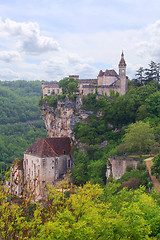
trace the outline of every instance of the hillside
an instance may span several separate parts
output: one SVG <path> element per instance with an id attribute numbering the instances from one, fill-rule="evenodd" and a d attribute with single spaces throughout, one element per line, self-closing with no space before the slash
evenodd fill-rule
<path id="1" fill-rule="evenodd" d="M 0 82 L 0 107 L 1 111 L 0 118 L 0 169 L 4 168 L 9 167 L 12 162 L 15 158 L 23 158 L 23 153 L 27 148 L 30 145 L 39 137 L 46 137 L 46 132 L 43 121 L 40 117 L 40 112 L 38 103 L 41 96 L 41 81 L 33 81 L 29 82 L 25 81 L 15 81 L 11 82 L 7 81 Z"/>

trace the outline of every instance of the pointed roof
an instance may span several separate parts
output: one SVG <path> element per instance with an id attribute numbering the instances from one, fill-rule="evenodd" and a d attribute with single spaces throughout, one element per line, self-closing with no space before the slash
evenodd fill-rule
<path id="1" fill-rule="evenodd" d="M 71 148 L 71 143 L 69 138 L 67 137 L 62 137 L 58 138 L 44 138 L 40 139 L 40 138 L 36 140 L 31 147 L 27 149 L 26 153 L 29 154 L 33 155 L 37 155 L 40 157 L 52 157 L 56 156 L 65 155 L 66 153 L 66 155 L 70 154 Z"/>
<path id="2" fill-rule="evenodd" d="M 101 69 L 98 76 L 100 77 L 105 76 L 113 76 L 117 77 L 118 75 L 115 70 L 111 69 L 111 70 L 106 69 L 106 70 L 104 73 Z"/>
<path id="3" fill-rule="evenodd" d="M 122 50 L 121 59 L 119 63 L 119 67 L 125 67 L 126 65 L 126 63 L 124 59 L 124 54 Z"/>

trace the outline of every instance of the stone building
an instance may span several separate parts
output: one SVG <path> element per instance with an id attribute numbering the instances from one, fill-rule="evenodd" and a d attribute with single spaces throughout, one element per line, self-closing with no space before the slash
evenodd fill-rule
<path id="1" fill-rule="evenodd" d="M 34 142 L 32 146 L 28 148 L 24 155 L 24 159 L 20 160 L 15 160 L 12 165 L 11 170 L 11 174 L 10 181 L 8 184 L 11 193 L 19 196 L 25 194 L 28 198 L 27 192 L 34 190 L 35 199 L 39 199 L 45 195 L 45 188 L 46 184 L 50 185 L 54 185 L 56 181 L 63 178 L 63 177 L 72 166 L 71 147 L 72 144 L 69 137 L 58 137 L 56 138 L 46 138 L 38 139 Z"/>
<path id="2" fill-rule="evenodd" d="M 46 184 L 53 185 L 57 179 L 61 178 L 72 166 L 72 161 L 70 153 L 71 153 L 71 143 L 69 138 L 67 137 L 61 137 L 59 138 L 55 138 L 37 139 L 37 141 L 29 148 L 27 150 L 24 154 L 23 169 L 24 167 L 24 182 L 26 182 L 30 181 L 33 186 L 34 183 L 34 185 L 36 196 L 42 196 L 44 193 L 44 189 L 46 185 Z"/>
<path id="3" fill-rule="evenodd" d="M 100 94 L 105 94 L 108 96 L 110 95 L 110 91 L 118 92 L 120 95 L 124 95 L 127 92 L 128 88 L 128 80 L 126 76 L 126 63 L 124 59 L 124 55 L 122 51 L 120 62 L 119 62 L 118 68 L 119 66 L 119 74 L 117 74 L 115 70 L 107 70 L 103 72 L 101 69 L 100 71 L 97 78 L 95 79 L 79 79 L 79 75 L 69 75 L 69 77 L 72 77 L 78 81 L 78 90 L 79 94 L 86 95 L 89 93 L 93 93 L 96 91 Z M 45 96 L 49 95 L 53 92 L 59 94 L 63 93 L 62 92 L 58 85 L 58 81 L 53 83 L 43 83 L 42 86 L 42 90 L 43 96 Z"/>

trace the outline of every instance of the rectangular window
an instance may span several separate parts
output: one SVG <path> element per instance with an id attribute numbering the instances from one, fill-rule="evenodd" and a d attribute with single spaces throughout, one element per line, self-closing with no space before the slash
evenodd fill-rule
<path id="1" fill-rule="evenodd" d="M 42 159 L 42 166 L 45 167 L 46 163 L 45 159 Z"/>
<path id="2" fill-rule="evenodd" d="M 68 160 L 68 168 L 70 168 L 70 160 Z"/>

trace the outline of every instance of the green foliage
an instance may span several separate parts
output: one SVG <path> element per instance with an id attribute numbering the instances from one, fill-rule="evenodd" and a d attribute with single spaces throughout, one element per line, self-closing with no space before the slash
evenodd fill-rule
<path id="1" fill-rule="evenodd" d="M 39 137 L 45 137 L 47 136 L 43 121 L 40 118 L 40 110 L 38 104 L 38 102 L 41 96 L 41 81 L 33 81 L 29 82 L 23 81 L 17 81 L 7 82 L 9 81 L 1 82 L 0 80 L 0 107 L 1 111 L 0 118 L 0 169 L 5 169 L 10 166 L 10 165 L 15 158 L 22 158 L 25 150 Z"/>
<path id="2" fill-rule="evenodd" d="M 46 96 L 43 98 L 43 96 L 39 102 L 40 107 L 41 106 L 45 104 L 50 106 L 54 108 L 58 107 L 57 106 L 57 98 L 55 96 L 52 95 Z"/>
<path id="3" fill-rule="evenodd" d="M 160 92 L 158 91 L 156 91 L 156 92 L 150 95 L 145 101 L 147 110 L 150 116 L 154 115 L 158 117 L 160 117 Z"/>
<path id="4" fill-rule="evenodd" d="M 66 99 L 66 94 L 60 94 L 62 95 L 58 95 L 58 100 L 60 100 L 65 101 Z"/>
<path id="5" fill-rule="evenodd" d="M 119 128 L 128 124 L 136 121 L 136 119 L 140 120 L 140 118 L 143 119 L 148 114 L 147 105 L 146 107 L 142 107 L 140 108 L 141 105 L 145 105 L 145 100 L 152 94 L 157 91 L 158 87 L 156 84 L 149 84 L 149 85 L 138 87 L 132 87 L 125 95 L 117 97 L 113 99 L 108 100 L 108 104 L 106 106 L 103 110 L 105 122 L 112 124 L 115 128 Z"/>
<path id="6" fill-rule="evenodd" d="M 8 83 L 0 82 L 0 105 L 1 109 L 0 120 L 0 124 L 12 123 L 21 122 L 25 122 L 29 120 L 36 120 L 38 119 L 40 115 L 40 111 L 38 106 L 38 102 L 41 95 L 41 89 L 39 92 L 39 97 L 37 96 L 38 94 L 36 89 L 35 96 L 33 91 L 34 87 L 34 83 L 35 82 L 29 83 L 24 81 L 24 86 L 21 82 L 21 87 L 18 88 L 17 84 L 18 80 L 17 82 L 12 82 L 12 84 Z M 39 83 L 39 87 L 40 86 L 41 86 L 41 82 L 36 82 L 35 83 L 35 87 Z M 26 96 L 27 94 L 23 92 L 26 90 L 28 92 L 28 96 Z M 14 86 L 15 83 L 15 88 Z M 17 90 L 16 88 L 17 85 Z M 33 90 L 32 88 L 33 85 Z"/>
<path id="7" fill-rule="evenodd" d="M 82 101 L 83 105 L 83 109 L 93 111 L 95 110 L 96 102 L 97 102 L 96 99 L 96 94 L 92 93 L 87 94 L 89 95 L 83 96 Z"/>
<path id="8" fill-rule="evenodd" d="M 63 89 L 62 90 L 63 94 L 72 94 L 77 92 L 78 90 L 78 81 L 71 77 L 67 77 L 59 81 L 59 87 Z"/>
<path id="9" fill-rule="evenodd" d="M 151 160 L 153 161 L 153 165 L 151 167 L 151 172 L 152 176 L 154 173 L 157 179 L 160 175 L 160 154 L 158 154 Z"/>
<path id="10" fill-rule="evenodd" d="M 88 156 L 85 153 L 81 152 L 75 152 L 75 157 L 74 164 L 72 172 L 73 176 L 73 183 L 77 184 L 78 185 L 83 184 L 87 182 L 89 178 L 87 169 L 89 162 Z"/>
<path id="11" fill-rule="evenodd" d="M 155 138 L 154 135 L 153 130 L 150 126 L 148 122 L 144 123 L 141 121 L 140 121 L 133 124 L 129 125 L 128 129 L 126 129 L 126 133 L 124 137 L 124 142 L 127 149 L 131 152 L 137 152 L 141 155 L 143 153 L 148 152 L 150 151 L 152 146 L 155 142 Z"/>
<path id="12" fill-rule="evenodd" d="M 119 239 L 131 239 L 135 240 L 150 239 L 159 239 L 160 229 L 160 206 L 156 199 L 157 195 L 153 192 L 151 195 L 146 192 L 144 187 L 136 190 L 120 189 L 120 185 L 115 183 L 108 183 L 104 190 L 98 185 L 89 183 L 81 187 L 72 186 L 70 189 L 70 195 L 66 198 L 63 192 L 59 191 L 48 186 L 48 198 L 43 199 L 41 203 L 34 203 L 28 199 L 23 198 L 19 199 L 5 191 L 4 190 L 3 186 L 1 186 L 0 197 L 0 236 L 1 240 L 8 239 L 12 240 L 17 239 L 58 239 L 65 240 L 69 239 L 73 240 L 82 239 L 108 239 L 112 240 Z M 8 198 L 8 202 L 4 200 Z"/>
<path id="13" fill-rule="evenodd" d="M 16 123 L 12 125 L 10 124 L 4 125 L 0 125 L 0 169 L 3 168 L 3 169 L 10 165 L 16 157 L 17 158 L 23 158 L 24 151 L 32 144 L 36 141 L 37 138 L 47 137 L 47 134 L 42 120 L 38 120 L 38 121 L 34 123 L 34 125 L 23 124 L 21 123 Z"/>
<path id="14" fill-rule="evenodd" d="M 70 95 L 68 96 L 71 101 L 75 102 L 76 100 L 76 95 Z"/>
<path id="15" fill-rule="evenodd" d="M 141 185 L 148 186 L 149 180 L 149 175 L 147 171 L 140 170 L 136 169 L 132 169 L 134 170 L 128 171 L 125 173 L 124 174 L 120 179 L 121 180 L 117 180 L 121 183 L 126 182 L 131 179 L 135 178 L 140 180 L 139 185 Z"/>
<path id="16" fill-rule="evenodd" d="M 126 170 L 127 172 L 131 172 L 133 169 L 134 168 L 130 165 L 127 165 Z"/>
<path id="17" fill-rule="evenodd" d="M 148 115 L 147 109 L 146 105 L 141 105 L 137 110 L 137 114 L 136 119 L 137 121 L 142 120 L 144 120 Z"/>

